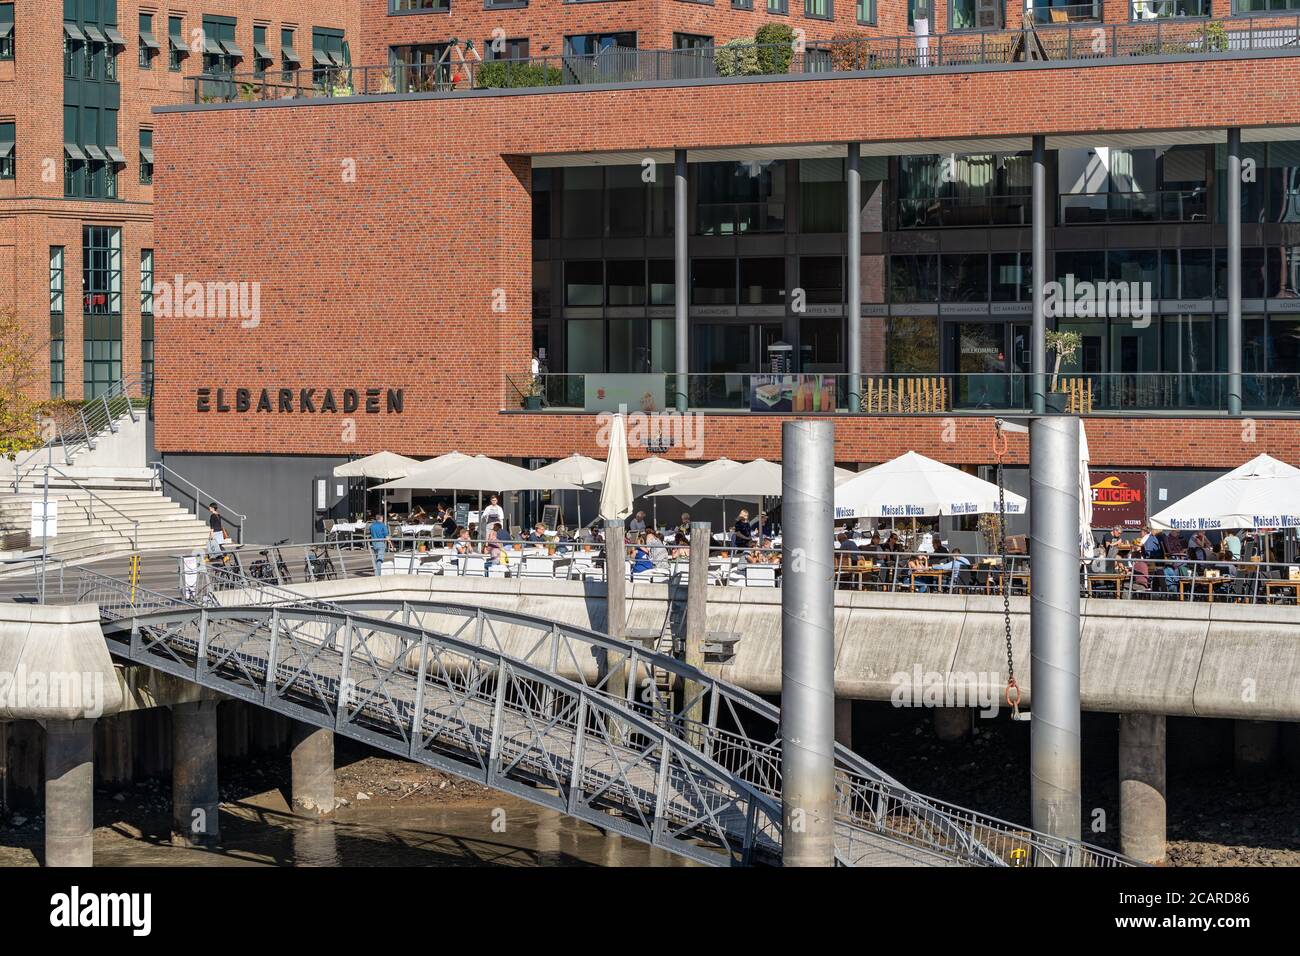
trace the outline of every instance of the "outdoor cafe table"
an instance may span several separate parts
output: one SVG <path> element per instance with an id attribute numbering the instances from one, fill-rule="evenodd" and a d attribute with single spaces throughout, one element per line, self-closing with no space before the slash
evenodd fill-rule
<path id="1" fill-rule="evenodd" d="M 1274 591 L 1282 592 L 1284 597 L 1288 590 L 1295 601 L 1300 595 L 1300 581 L 1294 580 L 1266 579 L 1263 581 L 1266 600 L 1271 602 Z"/>
<path id="2" fill-rule="evenodd" d="M 1097 584 L 1113 585 L 1116 597 L 1121 597 L 1123 589 L 1123 585 L 1128 576 L 1124 571 L 1117 572 L 1091 572 L 1087 575 L 1089 594 L 1094 593 Z"/>
<path id="3" fill-rule="evenodd" d="M 1195 591 L 1198 584 L 1205 586 L 1208 603 L 1214 603 L 1215 589 L 1221 585 L 1230 584 L 1235 580 L 1230 576 L 1209 577 L 1205 576 L 1196 576 L 1194 577 L 1179 577 L 1179 601 L 1186 600 L 1185 593 L 1190 590 L 1191 598 L 1195 599 Z"/>
<path id="4" fill-rule="evenodd" d="M 1013 592 L 1017 581 L 1022 581 L 1024 592 L 1030 591 L 1031 577 L 1030 571 L 1010 571 L 995 567 L 986 571 L 985 589 L 986 593 L 1002 594 L 1004 588 L 1009 586 Z M 997 584 L 993 584 L 996 578 Z"/>
<path id="5" fill-rule="evenodd" d="M 951 574 L 951 569 L 933 568 L 910 570 L 911 579 L 909 589 L 914 592 L 917 590 L 918 582 L 933 580 L 937 591 L 944 591 L 945 577 Z"/>

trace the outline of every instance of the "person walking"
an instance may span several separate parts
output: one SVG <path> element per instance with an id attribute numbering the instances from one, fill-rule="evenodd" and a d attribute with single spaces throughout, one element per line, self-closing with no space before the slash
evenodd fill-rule
<path id="1" fill-rule="evenodd" d="M 212 537 L 220 544 L 226 539 L 223 522 L 218 505 L 214 502 L 210 502 L 208 509 L 209 513 L 208 520 L 208 526 Z"/>
<path id="2" fill-rule="evenodd" d="M 372 513 L 368 529 L 369 543 L 373 554 L 375 575 L 380 576 L 385 555 L 388 549 L 389 528 L 378 513 Z"/>
<path id="3" fill-rule="evenodd" d="M 489 496 L 489 504 L 483 510 L 479 518 L 478 528 L 485 534 L 497 523 L 505 524 L 505 516 L 496 494 Z"/>

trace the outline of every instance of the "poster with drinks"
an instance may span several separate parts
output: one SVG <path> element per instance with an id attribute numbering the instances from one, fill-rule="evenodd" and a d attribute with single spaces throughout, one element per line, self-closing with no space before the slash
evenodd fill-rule
<path id="1" fill-rule="evenodd" d="M 834 412 L 836 408 L 836 376 L 832 374 L 768 374 L 752 376 L 750 403 L 751 410 L 765 412 Z"/>

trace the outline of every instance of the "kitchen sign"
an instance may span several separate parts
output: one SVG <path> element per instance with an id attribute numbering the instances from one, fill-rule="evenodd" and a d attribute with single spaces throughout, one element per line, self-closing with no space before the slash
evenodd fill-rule
<path id="1" fill-rule="evenodd" d="M 1092 528 L 1110 528 L 1116 526 L 1132 529 L 1141 527 L 1146 523 L 1148 515 L 1147 504 L 1148 486 L 1146 472 L 1089 470 L 1092 501 Z"/>

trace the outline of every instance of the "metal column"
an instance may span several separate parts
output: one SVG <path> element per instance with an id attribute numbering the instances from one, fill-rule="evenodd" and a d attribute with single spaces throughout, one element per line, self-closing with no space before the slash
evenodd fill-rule
<path id="1" fill-rule="evenodd" d="M 1228 313 L 1227 343 L 1228 355 L 1228 383 L 1227 406 L 1229 414 L 1240 415 L 1242 411 L 1242 315 L 1241 292 L 1241 189 L 1242 176 L 1241 128 L 1228 129 L 1226 183 L 1228 276 L 1227 281 Z"/>
<path id="2" fill-rule="evenodd" d="M 782 427 L 783 546 L 782 551 L 782 690 L 781 709 L 783 858 L 784 866 L 832 866 L 834 859 L 834 745 L 835 741 L 833 511 L 834 422 L 824 421 L 787 421 Z"/>
<path id="3" fill-rule="evenodd" d="M 861 410 L 861 189 L 860 144 L 852 141 L 849 145 L 846 164 L 847 248 L 847 296 L 848 408 L 853 413 Z"/>
<path id="4" fill-rule="evenodd" d="M 689 339 L 688 309 L 690 285 L 688 247 L 688 175 L 687 150 L 679 149 L 675 151 L 674 176 L 674 253 L 675 329 L 675 404 L 679 412 L 686 412 L 688 405 Z"/>
<path id="5" fill-rule="evenodd" d="M 627 608 L 626 603 L 627 575 L 625 564 L 627 551 L 625 537 L 625 523 L 622 519 L 605 521 L 605 541 L 607 600 L 607 631 L 610 636 L 621 641 L 626 639 Z M 627 688 L 627 678 L 626 657 L 616 657 L 611 661 L 607 652 L 603 668 L 608 677 L 607 691 L 616 696 L 625 697 Z"/>
<path id="6" fill-rule="evenodd" d="M 1036 134 L 1032 139 L 1032 251 L 1031 268 L 1032 290 L 1031 367 L 1031 408 L 1035 414 L 1042 414 L 1046 407 L 1046 344 L 1045 285 L 1049 278 L 1046 247 L 1046 234 L 1048 211 L 1045 136 Z"/>
<path id="7" fill-rule="evenodd" d="M 1049 834 L 1074 841 L 1081 839 L 1080 773 L 1080 680 L 1079 657 L 1080 627 L 1079 488 L 1078 484 L 1080 423 L 1077 417 L 1049 416 L 1032 420 L 1030 427 L 1030 533 L 1031 583 L 1030 616 L 1032 721 L 1030 754 L 1032 827 Z"/>

